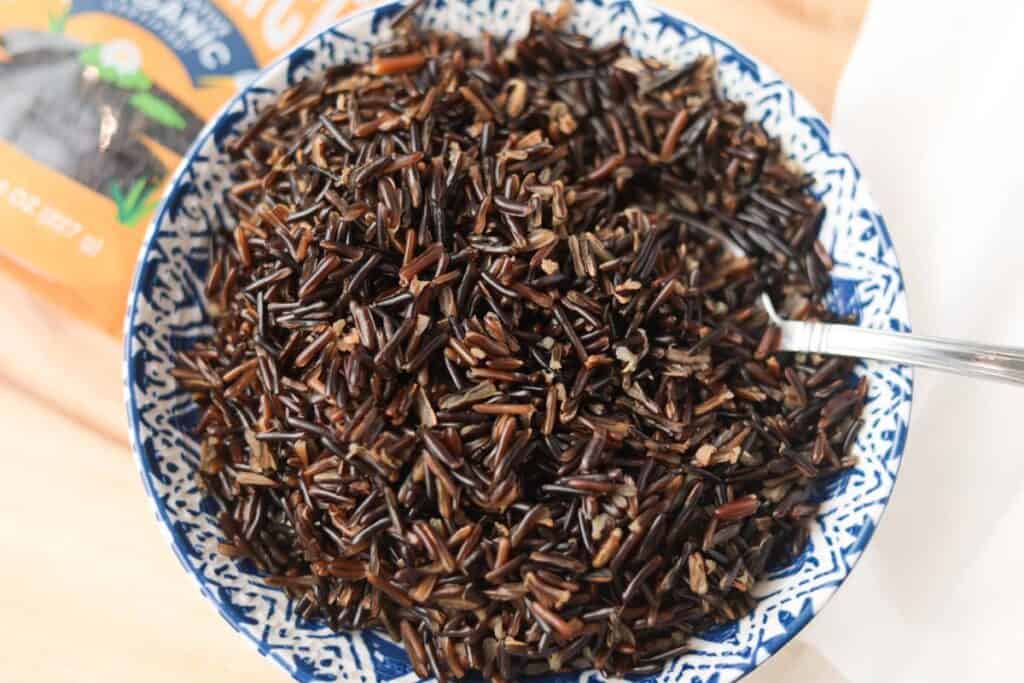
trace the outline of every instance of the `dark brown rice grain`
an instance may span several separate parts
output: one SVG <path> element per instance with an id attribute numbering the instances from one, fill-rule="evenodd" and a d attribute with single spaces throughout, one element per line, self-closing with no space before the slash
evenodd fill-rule
<path id="1" fill-rule="evenodd" d="M 380 627 L 403 643 L 417 676 L 458 679 L 475 672 L 506 682 L 523 675 L 595 667 L 608 674 L 651 673 L 686 651 L 689 636 L 747 613 L 753 581 L 806 542 L 819 480 L 856 463 L 851 454 L 868 385 L 848 383 L 852 361 L 778 354 L 780 334 L 757 305 L 766 291 L 785 317 L 823 319 L 831 258 L 816 237 L 824 214 L 776 140 L 716 88 L 711 58 L 673 69 L 631 56 L 621 44 L 598 47 L 564 29 L 567 4 L 553 15 L 533 14 L 529 34 L 511 43 L 437 34 L 415 24 L 415 3 L 395 17 L 395 40 L 378 47 L 368 64 L 336 66 L 324 82 L 305 82 L 283 94 L 228 146 L 233 159 L 226 225 L 216 233 L 204 289 L 217 325 L 213 338 L 182 354 L 172 376 L 201 403 L 199 480 L 222 507 L 223 554 L 248 558 L 296 600 L 295 612 L 339 629 Z"/>

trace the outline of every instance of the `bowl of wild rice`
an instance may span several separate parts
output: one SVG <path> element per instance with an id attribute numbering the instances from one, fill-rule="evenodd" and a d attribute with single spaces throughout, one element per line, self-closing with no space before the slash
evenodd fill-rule
<path id="1" fill-rule="evenodd" d="M 810 106 L 762 63 L 689 21 L 640 2 L 535 3 L 432 0 L 412 9 L 393 3 L 350 16 L 270 66 L 205 129 L 178 170 L 143 245 L 126 320 L 125 385 L 133 447 L 160 525 L 186 570 L 231 626 L 298 680 L 382 682 L 413 677 L 570 680 L 586 676 L 696 682 L 735 680 L 771 656 L 815 615 L 849 574 L 875 529 L 892 490 L 905 443 L 913 386 L 908 368 L 776 352 L 777 332 L 756 302 L 765 291 L 787 317 L 831 319 L 881 329 L 909 330 L 905 292 L 893 245 L 855 165 Z"/>

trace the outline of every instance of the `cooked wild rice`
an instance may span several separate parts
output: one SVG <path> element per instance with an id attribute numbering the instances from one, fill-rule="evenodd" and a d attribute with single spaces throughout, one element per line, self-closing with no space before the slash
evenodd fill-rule
<path id="1" fill-rule="evenodd" d="M 403 643 L 418 675 L 452 680 L 475 670 L 498 681 L 554 670 L 594 668 L 613 673 L 658 671 L 699 630 L 740 617 L 752 608 L 751 587 L 768 566 L 802 550 L 818 481 L 846 467 L 867 384 L 848 385 L 850 362 L 775 354 L 780 337 L 755 302 L 765 290 L 791 318 L 823 318 L 829 259 L 815 238 L 823 212 L 774 139 L 716 92 L 710 58 L 675 69 L 632 56 L 620 43 L 601 47 L 561 28 L 568 10 L 534 15 L 528 36 L 510 45 L 423 31 L 407 13 L 369 64 L 343 65 L 287 91 L 232 143 L 231 224 L 215 237 L 206 291 L 217 319 L 214 338 L 181 355 L 175 377 L 202 405 L 200 479 L 220 505 L 225 555 L 248 558 L 298 601 L 297 612 L 338 629 L 381 628 Z"/>

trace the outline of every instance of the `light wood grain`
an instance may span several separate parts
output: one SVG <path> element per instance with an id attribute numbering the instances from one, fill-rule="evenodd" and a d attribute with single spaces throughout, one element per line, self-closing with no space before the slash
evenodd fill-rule
<path id="1" fill-rule="evenodd" d="M 0 433 L 4 434 L 4 493 L 0 497 L 0 544 L 3 560 L 0 571 L 5 588 L 0 594 L 0 615 L 4 655 L 0 657 L 0 682 L 86 681 L 168 683 L 230 680 L 281 681 L 284 677 L 227 626 L 199 592 L 165 544 L 126 448 L 116 445 L 89 429 L 54 415 L 50 409 L 9 386 L 0 386 Z"/>
<path id="2" fill-rule="evenodd" d="M 734 43 L 738 47 L 763 60 L 828 118 L 831 113 L 835 89 L 856 37 L 868 0 L 679 0 L 661 3 L 674 8 Z"/>
<path id="3" fill-rule="evenodd" d="M 67 314 L 51 303 L 32 294 L 19 283 L 0 275 L 0 327 L 5 333 L 0 345 L 0 381 L 44 403 L 63 418 L 102 436 L 117 446 L 127 446 L 126 422 L 121 389 L 121 342 Z"/>
<path id="4" fill-rule="evenodd" d="M 0 406 L 0 429 L 5 436 L 5 494 L 0 497 L 0 577 L 8 588 L 0 596 L 0 623 L 6 627 L 0 681 L 76 681 L 133 682 L 246 680 L 254 682 L 286 680 L 223 623 L 182 570 L 157 531 L 127 446 L 121 384 L 121 344 L 38 298 L 14 281 L 0 276 Z M 841 71 L 853 42 L 867 0 L 680 0 L 670 4 L 768 62 L 827 115 Z M 808 680 L 841 683 L 843 679 L 812 647 L 796 641 L 749 680 L 761 682 Z"/>

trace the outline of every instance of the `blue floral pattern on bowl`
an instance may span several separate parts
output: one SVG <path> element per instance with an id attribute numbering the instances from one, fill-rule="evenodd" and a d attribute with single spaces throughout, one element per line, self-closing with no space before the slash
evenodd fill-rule
<path id="1" fill-rule="evenodd" d="M 375 632 L 335 634 L 321 624 L 301 620 L 284 592 L 265 585 L 251 564 L 229 560 L 217 553 L 216 505 L 203 498 L 195 476 L 199 449 L 189 430 L 197 420 L 196 408 L 170 377 L 174 354 L 212 332 L 211 317 L 202 294 L 210 229 L 228 219 L 224 196 L 228 185 L 225 142 L 253 120 L 260 108 L 291 84 L 341 62 L 366 60 L 372 42 L 387 38 L 390 17 L 402 7 L 395 3 L 354 14 L 279 60 L 236 97 L 204 131 L 182 163 L 145 238 L 131 292 L 125 327 L 125 390 L 133 449 L 159 524 L 184 567 L 231 626 L 298 680 L 374 683 L 416 679 L 401 648 Z M 748 115 L 782 140 L 785 151 L 814 178 L 814 191 L 828 209 L 820 238 L 835 260 L 829 305 L 838 312 L 856 315 L 861 326 L 908 332 L 909 322 L 904 285 L 891 239 L 852 159 L 832 139 L 828 127 L 812 107 L 763 64 L 708 31 L 673 14 L 631 0 L 578 0 L 571 27 L 602 42 L 623 38 L 636 53 L 678 64 L 709 54 L 717 58 L 720 88 L 727 97 L 748 103 Z M 912 396 L 912 372 L 906 367 L 861 362 L 856 371 L 872 380 L 864 425 L 855 444 L 859 465 L 829 484 L 807 548 L 793 563 L 776 571 L 756 586 L 757 606 L 748 617 L 693 638 L 691 652 L 671 662 L 655 680 L 667 683 L 727 683 L 751 671 L 792 638 L 818 612 L 851 571 L 874 532 L 893 488 L 905 444 Z M 529 9 L 537 5 L 513 0 L 429 0 L 424 22 L 472 36 L 484 29 L 499 37 L 525 30 Z M 551 681 L 600 680 L 595 671 L 545 677 Z"/>

